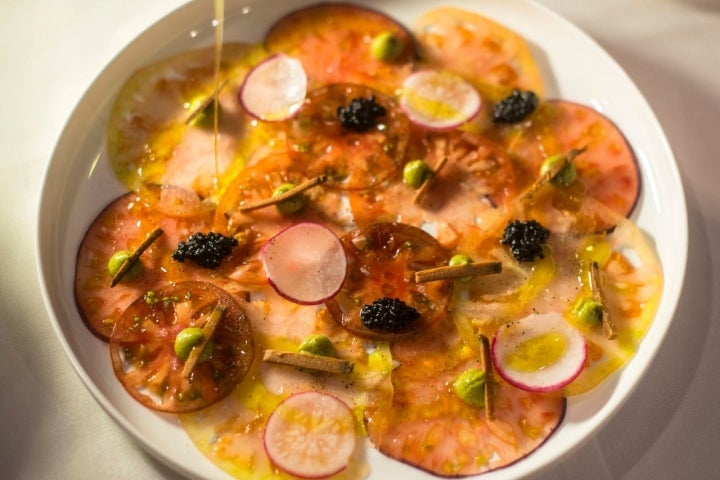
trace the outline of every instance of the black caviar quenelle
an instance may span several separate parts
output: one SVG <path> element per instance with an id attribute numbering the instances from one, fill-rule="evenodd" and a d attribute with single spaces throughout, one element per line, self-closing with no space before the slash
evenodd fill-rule
<path id="1" fill-rule="evenodd" d="M 401 300 L 396 298 L 383 297 L 369 304 L 364 305 L 361 309 L 360 314 L 361 321 L 364 326 L 369 329 L 380 329 L 392 332 L 403 330 L 409 326 L 420 318 L 420 313 L 414 308 L 409 306 Z"/>
<path id="2" fill-rule="evenodd" d="M 531 262 L 538 258 L 544 258 L 542 247 L 549 238 L 550 231 L 541 224 L 535 220 L 521 221 L 516 220 L 510 222 L 505 228 L 501 242 L 504 245 L 509 246 L 512 254 L 518 262 Z"/>
<path id="3" fill-rule="evenodd" d="M 504 98 L 495 104 L 493 111 L 493 121 L 496 123 L 514 123 L 523 119 L 533 112 L 537 108 L 539 101 L 537 95 L 531 91 L 522 91 L 514 88 L 510 95 Z"/>
<path id="4" fill-rule="evenodd" d="M 375 96 L 368 98 L 359 97 L 352 99 L 347 106 L 339 106 L 337 109 L 337 116 L 342 126 L 347 129 L 359 132 L 363 132 L 368 130 L 375 126 L 377 118 L 386 115 L 386 108 L 375 102 Z"/>
<path id="5" fill-rule="evenodd" d="M 219 233 L 211 232 L 205 234 L 198 232 L 189 237 L 187 241 L 179 243 L 176 251 L 173 253 L 172 258 L 177 261 L 183 262 L 187 259 L 191 259 L 198 265 L 204 268 L 213 269 L 219 267 L 224 257 L 228 255 L 232 252 L 233 247 L 238 246 L 237 238 L 225 236 Z"/>

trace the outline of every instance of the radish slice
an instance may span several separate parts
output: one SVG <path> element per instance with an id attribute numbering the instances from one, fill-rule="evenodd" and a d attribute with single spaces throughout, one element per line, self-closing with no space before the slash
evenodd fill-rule
<path id="1" fill-rule="evenodd" d="M 528 391 L 541 392 L 560 389 L 576 378 L 584 368 L 587 352 L 585 337 L 558 313 L 547 313 L 530 315 L 501 327 L 495 335 L 492 344 L 492 359 L 498 373 L 512 385 Z"/>
<path id="2" fill-rule="evenodd" d="M 283 54 L 276 54 L 263 61 L 252 69 L 248 74 L 240 90 L 239 96 L 240 101 L 247 112 L 258 119 L 266 121 L 280 121 L 291 117 L 301 106 L 305 98 L 307 90 L 307 77 L 302 63 L 298 60 Z"/>
<path id="3" fill-rule="evenodd" d="M 305 478 L 318 478 L 330 476 L 344 469 L 348 464 L 356 445 L 355 420 L 353 412 L 346 404 L 332 395 L 313 391 L 309 391 L 292 395 L 279 404 L 270 416 L 265 427 L 263 442 L 268 456 L 277 467 L 290 474 Z"/>
<path id="4" fill-rule="evenodd" d="M 400 102 L 401 106 L 412 122 L 433 130 L 442 130 L 454 128 L 474 118 L 480 111 L 482 104 L 481 97 L 475 88 L 461 77 L 451 72 L 439 70 L 422 70 L 411 75 L 404 81 Z"/>
<path id="5" fill-rule="evenodd" d="M 340 289 L 345 279 L 347 271 L 347 259 L 341 241 L 332 230 L 322 225 L 308 222 L 290 226 L 274 236 L 263 246 L 260 254 L 268 280 L 280 295 L 293 302 L 306 305 L 320 304 L 333 297 Z"/>

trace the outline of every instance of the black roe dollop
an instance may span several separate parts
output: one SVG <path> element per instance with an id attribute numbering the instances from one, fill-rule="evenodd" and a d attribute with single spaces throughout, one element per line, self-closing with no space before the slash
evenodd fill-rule
<path id="1" fill-rule="evenodd" d="M 523 119 L 533 112 L 537 107 L 539 102 L 536 94 L 531 91 L 522 91 L 514 88 L 510 95 L 504 98 L 495 104 L 493 111 L 493 121 L 496 123 L 514 123 Z"/>
<path id="2" fill-rule="evenodd" d="M 347 106 L 339 106 L 337 109 L 337 115 L 340 122 L 344 128 L 358 132 L 363 132 L 368 130 L 375 126 L 377 118 L 386 115 L 386 108 L 375 102 L 375 96 L 368 98 L 359 97 L 352 99 Z"/>
<path id="3" fill-rule="evenodd" d="M 537 221 L 533 220 L 523 222 L 516 220 L 510 222 L 505 228 L 501 243 L 510 247 L 511 252 L 518 262 L 532 262 L 537 258 L 544 258 L 542 247 L 547 241 L 551 232 Z"/>
<path id="4" fill-rule="evenodd" d="M 361 323 L 368 329 L 380 329 L 392 332 L 400 331 L 408 327 L 420 318 L 420 313 L 414 308 L 409 306 L 401 300 L 396 298 L 383 297 L 369 304 L 363 305 L 360 312 Z"/>
<path id="5" fill-rule="evenodd" d="M 211 232 L 205 234 L 199 232 L 190 236 L 186 242 L 179 242 L 177 249 L 172 256 L 175 261 L 183 262 L 187 259 L 191 259 L 200 267 L 211 269 L 217 268 L 221 263 L 224 257 L 228 255 L 232 252 L 233 247 L 238 246 L 237 238 L 225 236 L 219 233 Z"/>

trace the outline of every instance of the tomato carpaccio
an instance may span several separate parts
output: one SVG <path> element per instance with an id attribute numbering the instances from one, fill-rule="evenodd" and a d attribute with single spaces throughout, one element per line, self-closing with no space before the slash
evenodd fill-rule
<path id="1" fill-rule="evenodd" d="M 80 316 L 94 336 L 109 343 L 111 367 L 130 395 L 149 408 L 179 415 L 180 423 L 199 450 L 223 470 L 239 478 L 294 478 L 269 460 L 262 441 L 266 421 L 284 398 L 308 390 L 328 393 L 350 406 L 356 415 L 358 442 L 346 468 L 332 478 L 362 478 L 373 472 L 365 450 L 373 447 L 390 459 L 441 477 L 471 477 L 515 463 L 540 448 L 562 423 L 568 396 L 589 391 L 630 360 L 650 325 L 660 298 L 663 275 L 656 255 L 630 219 L 642 182 L 631 146 L 612 121 L 590 107 L 559 99 L 545 100 L 540 72 L 523 37 L 490 19 L 450 7 L 425 12 L 410 28 L 380 12 L 357 6 L 329 3 L 303 8 L 276 21 L 262 43 L 225 45 L 219 85 L 213 82 L 213 49 L 186 53 L 143 68 L 129 78 L 110 114 L 108 154 L 119 178 L 130 189 L 98 214 L 79 245 L 74 288 Z M 557 312 L 586 339 L 586 367 L 572 382 L 551 392 L 525 391 L 494 375 L 478 338 L 491 338 L 502 327 L 529 314 Z M 325 225 L 340 238 L 347 258 L 347 275 L 339 293 L 322 305 L 301 305 L 279 295 L 269 284 L 260 256 L 264 243 L 285 228 L 304 221 Z M 482 113 L 451 131 L 413 123 L 399 105 L 405 77 L 421 69 L 447 70 L 466 79 L 482 95 Z M 244 112 L 237 93 L 249 69 L 278 52 L 300 60 L 308 78 L 304 104 L 287 119 L 263 122 Z M 267 360 L 267 352 L 295 353 L 318 335 L 331 342 L 330 354 L 353 365 L 350 373 L 329 373 Z M 493 122 L 493 108 L 515 90 L 535 92 L 539 103 L 519 121 Z M 546 343 L 554 332 L 527 341 L 506 362 L 539 369 L 560 350 Z M 109 263 L 118 250 L 135 256 L 141 267 L 112 285 Z M 449 264 L 500 263 L 500 273 L 444 278 Z M 547 157 L 569 158 L 578 152 L 564 181 L 542 179 Z M 547 229 L 548 237 L 535 246 L 532 233 L 509 241 L 508 227 L 536 223 Z M 417 100 L 427 112 L 448 113 L 441 96 Z M 456 386 L 465 372 L 484 372 L 472 386 Z M 213 116 L 212 94 L 218 88 L 217 132 L 204 117 Z M 531 261 L 516 259 L 518 245 L 538 251 Z M 147 238 L 159 229 L 163 232 L 149 244 Z"/>

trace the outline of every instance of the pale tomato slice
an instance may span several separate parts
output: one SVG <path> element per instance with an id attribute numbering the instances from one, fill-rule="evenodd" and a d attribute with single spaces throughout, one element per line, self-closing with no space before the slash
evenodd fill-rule
<path id="1" fill-rule="evenodd" d="M 418 42 L 419 55 L 422 61 L 430 66 L 455 72 L 475 84 L 482 94 L 491 100 L 497 101 L 507 95 L 514 88 L 533 91 L 541 97 L 544 91 L 541 73 L 526 42 L 520 35 L 506 27 L 478 14 L 452 7 L 441 7 L 426 12 L 415 21 L 412 29 Z"/>
<path id="2" fill-rule="evenodd" d="M 398 223 L 378 223 L 350 232 L 341 238 L 348 260 L 348 272 L 342 288 L 328 306 L 334 319 L 352 333 L 365 337 L 380 339 L 390 339 L 421 330 L 438 321 L 446 314 L 446 309 L 452 293 L 452 282 L 448 280 L 420 283 L 414 281 L 414 271 L 446 265 L 448 254 L 431 235 L 414 226 Z M 420 318 L 405 329 L 395 332 L 379 329 L 369 329 L 361 322 L 360 311 L 363 305 L 368 305 L 384 297 L 399 299 L 420 313 Z"/>
<path id="3" fill-rule="evenodd" d="M 598 200 L 619 214 L 629 216 L 632 212 L 639 197 L 641 180 L 635 154 L 619 128 L 606 116 L 590 107 L 567 101 L 557 100 L 543 103 L 527 122 L 517 126 L 501 127 L 498 131 L 508 149 L 529 172 L 538 176 L 543 161 L 551 155 L 565 155 L 574 149 L 586 149 L 574 159 L 579 181 L 564 189 L 556 188 L 552 193 L 560 210 L 577 211 L 585 196 Z"/>
<path id="4" fill-rule="evenodd" d="M 300 9 L 285 16 L 272 26 L 266 36 L 265 42 L 267 49 L 273 52 L 283 52 L 301 61 L 307 73 L 311 88 L 333 83 L 354 83 L 371 86 L 390 94 L 412 70 L 414 55 L 414 40 L 404 26 L 382 13 L 363 7 L 345 4 L 321 4 Z M 373 56 L 371 47 L 373 38 L 384 33 L 391 33 L 402 43 L 403 47 L 393 61 L 384 61 Z"/>
<path id="5" fill-rule="evenodd" d="M 193 233 L 207 230 L 211 224 L 212 212 L 201 203 L 195 194 L 176 187 L 153 187 L 143 189 L 138 193 L 127 193 L 109 204 L 96 218 L 86 232 L 77 254 L 74 288 L 76 303 L 81 316 L 90 330 L 101 339 L 108 339 L 121 312 L 136 298 L 146 291 L 180 276 L 161 267 L 173 264 L 170 257 L 178 242 L 185 239 Z M 110 286 L 112 278 L 108 271 L 108 263 L 113 254 L 121 250 L 134 251 L 154 229 L 160 227 L 164 232 L 140 257 L 143 266 L 143 274 L 137 279 L 123 279 L 114 287 Z"/>
<path id="6" fill-rule="evenodd" d="M 442 477 L 457 477 L 475 475 L 507 466 L 521 459 L 542 445 L 555 430 L 563 419 L 566 403 L 564 398 L 543 396 L 518 389 L 496 378 L 493 387 L 495 420 L 488 420 L 485 409 L 467 404 L 454 393 L 452 384 L 459 375 L 471 368 L 483 370 L 473 347 L 469 348 L 461 339 L 451 317 L 447 316 L 444 320 L 413 337 L 395 340 L 391 348 L 394 362 L 398 365 L 392 372 L 393 396 L 390 402 L 376 404 L 366 410 L 365 423 L 369 438 L 379 451 L 390 457 Z"/>
<path id="7" fill-rule="evenodd" d="M 637 351 L 652 322 L 658 308 L 663 289 L 663 272 L 656 253 L 648 243 L 642 231 L 630 221 L 615 213 L 615 227 L 610 234 L 600 234 L 583 237 L 577 245 L 576 253 L 580 268 L 576 276 L 581 279 L 580 290 L 568 306 L 566 314 L 585 335 L 588 348 L 588 362 L 584 371 L 571 383 L 565 387 L 565 395 L 580 394 L 592 389 L 628 362 Z M 609 339 L 601 326 L 589 326 L 579 321 L 571 314 L 573 305 L 580 296 L 591 296 L 589 276 L 589 265 L 593 260 L 599 263 L 599 278 L 610 318 L 616 329 L 617 335 L 614 339 Z"/>
<path id="8" fill-rule="evenodd" d="M 218 97 L 219 109 L 219 131 L 216 163 L 213 112 L 212 103 L 206 111 L 205 120 L 188 121 L 212 97 L 215 90 L 215 48 L 210 48 L 188 52 L 153 63 L 135 72 L 121 88 L 111 110 L 107 133 L 108 156 L 118 178 L 131 191 L 150 184 L 172 184 L 193 190 L 204 197 L 209 196 L 215 187 L 213 183 L 215 176 L 220 175 L 219 183 L 223 185 L 228 180 L 223 174 L 232 172 L 235 163 L 242 162 L 247 153 L 244 146 L 257 141 L 249 137 L 251 119 L 238 104 L 236 92 L 248 70 L 268 54 L 260 47 L 236 42 L 223 45 L 221 68 L 221 89 Z"/>
<path id="9" fill-rule="evenodd" d="M 333 84 L 309 92 L 305 104 L 288 124 L 287 137 L 289 155 L 293 161 L 293 168 L 312 176 L 327 174 L 332 180 L 331 185 L 344 189 L 360 189 L 376 185 L 390 176 L 396 171 L 404 155 L 408 140 L 409 122 L 394 99 L 368 87 L 348 84 Z M 359 132 L 342 126 L 337 113 L 338 107 L 346 107 L 357 98 L 372 99 L 385 109 L 385 114 L 376 119 L 376 123 L 366 131 Z"/>
<path id="10" fill-rule="evenodd" d="M 398 179 L 379 188 L 361 191 L 350 191 L 348 196 L 355 221 L 358 226 L 365 226 L 380 221 L 388 222 L 399 221 L 427 228 L 435 236 L 442 246 L 450 250 L 461 249 L 468 253 L 485 238 L 494 235 L 499 227 L 495 224 L 504 218 L 501 207 L 513 200 L 529 180 L 517 170 L 512 159 L 499 144 L 479 134 L 458 131 L 446 132 L 433 132 L 414 128 L 406 158 L 422 160 L 433 169 L 444 158 L 448 159 L 443 168 L 433 176 L 429 187 L 420 201 L 415 201 L 417 191 Z"/>
<path id="11" fill-rule="evenodd" d="M 164 412 L 179 413 L 194 411 L 215 403 L 230 394 L 242 382 L 254 359 L 254 342 L 250 323 L 239 303 L 225 291 L 207 282 L 182 282 L 156 290 L 153 297 L 145 295 L 134 301 L 120 316 L 110 339 L 110 353 L 114 372 L 130 395 L 147 407 Z M 225 309 L 199 361 L 187 376 L 183 374 L 185 363 L 175 354 L 175 338 L 183 329 L 191 327 L 202 328 L 217 305 Z"/>

